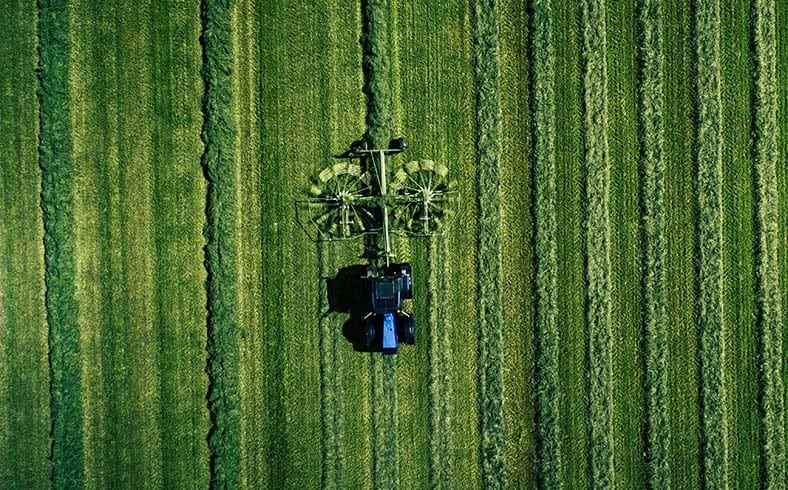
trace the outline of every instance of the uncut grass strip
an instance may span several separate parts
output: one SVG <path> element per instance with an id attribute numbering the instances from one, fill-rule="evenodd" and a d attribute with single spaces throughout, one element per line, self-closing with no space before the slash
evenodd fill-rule
<path id="1" fill-rule="evenodd" d="M 320 352 L 322 445 L 322 466 L 321 487 L 325 489 L 340 488 L 343 480 L 343 466 L 340 442 L 341 425 L 340 420 L 342 411 L 341 400 L 337 378 L 335 330 L 336 322 L 330 308 L 328 299 L 327 282 L 334 272 L 334 257 L 329 245 L 321 241 L 318 245 L 318 256 L 320 285 L 318 289 L 319 319 L 320 336 L 319 340 Z"/>
<path id="2" fill-rule="evenodd" d="M 69 94 L 68 85 L 70 45 L 67 2 L 60 0 L 40 0 L 38 23 L 39 79 L 39 163 L 42 171 L 41 206 L 43 210 L 47 322 L 49 327 L 52 439 L 51 455 L 52 465 L 51 479 L 53 488 L 81 487 L 83 460 L 81 386 L 79 334 L 77 323 L 78 307 L 75 296 L 74 222 L 72 192 L 72 142 L 70 130 Z"/>
<path id="3" fill-rule="evenodd" d="M 476 102 L 475 114 L 477 137 L 476 144 L 478 163 L 477 175 L 479 194 L 479 241 L 477 245 L 478 275 L 477 289 L 479 309 L 479 401 L 481 437 L 480 452 L 482 485 L 488 488 L 506 488 L 505 439 L 505 424 L 503 407 L 502 336 L 502 316 L 500 279 L 502 271 L 501 242 L 502 226 L 500 180 L 501 133 L 499 90 L 500 83 L 499 34 L 499 13 L 497 0 L 478 0 L 473 3 L 473 43 Z"/>
<path id="4" fill-rule="evenodd" d="M 532 5 L 532 25 L 531 52 L 533 61 L 531 72 L 533 91 L 532 97 L 534 160 L 534 197 L 536 268 L 536 322 L 537 350 L 536 373 L 538 469 L 537 476 L 540 485 L 544 488 L 561 488 L 561 462 L 559 414 L 560 410 L 559 335 L 556 321 L 557 293 L 556 179 L 555 144 L 554 69 L 555 60 L 552 39 L 552 0 L 535 0 Z"/>
<path id="5" fill-rule="evenodd" d="M 203 74 L 205 83 L 203 140 L 206 147 L 201 161 L 208 184 L 205 234 L 207 242 L 205 249 L 206 253 L 208 320 L 208 336 L 207 340 L 209 387 L 208 401 L 212 424 L 208 440 L 211 456 L 211 488 L 238 488 L 240 484 L 240 397 L 238 385 L 239 355 L 237 334 L 239 323 L 235 313 L 237 297 L 237 251 L 234 201 L 236 197 L 234 146 L 236 128 L 234 123 L 231 91 L 233 71 L 231 42 L 232 36 L 231 15 L 234 2 L 230 0 L 203 0 L 202 7 L 203 30 L 202 38 L 204 59 Z"/>
<path id="6" fill-rule="evenodd" d="M 754 149 L 756 197 L 757 263 L 756 271 L 758 316 L 760 341 L 762 440 L 762 474 L 765 488 L 784 488 L 786 472 L 785 465 L 785 418 L 784 385 L 782 368 L 783 360 L 782 316 L 780 295 L 778 251 L 779 243 L 779 212 L 777 174 L 778 149 L 777 144 L 777 112 L 778 108 L 776 58 L 775 4 L 773 0 L 757 0 L 753 8 L 755 19 L 754 31 L 755 65 L 755 144 Z"/>
<path id="7" fill-rule="evenodd" d="M 642 163 L 642 231 L 644 243 L 643 265 L 644 269 L 643 284 L 645 323 L 647 439 L 647 462 L 648 480 L 650 488 L 670 488 L 670 468 L 668 460 L 670 443 L 670 428 L 668 418 L 667 320 L 665 291 L 666 283 L 666 268 L 665 207 L 664 202 L 665 186 L 664 135 L 663 123 L 664 101 L 664 64 L 662 24 L 662 0 L 644 0 L 640 7 L 639 19 L 640 29 L 640 84 L 639 88 L 640 110 L 640 139 Z"/>
<path id="8" fill-rule="evenodd" d="M 605 0 L 585 0 L 583 4 L 584 74 L 584 126 L 586 181 L 586 254 L 588 345 L 589 415 L 590 459 L 593 488 L 612 488 L 614 479 L 612 417 L 612 350 L 610 278 L 610 227 L 609 216 L 610 170 L 607 135 L 607 93 L 605 11 Z"/>
<path id="9" fill-rule="evenodd" d="M 725 488 L 727 484 L 727 441 L 724 396 L 725 385 L 723 372 L 724 356 L 722 276 L 723 272 L 722 251 L 723 218 L 722 213 L 722 191 L 720 59 L 719 35 L 720 13 L 718 0 L 696 3 L 697 109 L 697 187 L 699 215 L 699 261 L 698 270 L 699 310 L 701 334 L 700 350 L 701 366 L 702 438 L 703 480 L 706 488 Z"/>

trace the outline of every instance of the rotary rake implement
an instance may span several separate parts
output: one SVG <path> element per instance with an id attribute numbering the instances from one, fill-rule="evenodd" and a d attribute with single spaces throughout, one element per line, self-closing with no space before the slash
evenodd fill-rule
<path id="1" fill-rule="evenodd" d="M 388 160 L 406 151 L 407 147 L 402 138 L 392 139 L 387 148 L 373 148 L 368 140 L 355 141 L 346 152 L 334 157 L 336 162 L 322 170 L 312 179 L 307 198 L 297 203 L 298 221 L 310 237 L 317 241 L 350 240 L 367 237 L 369 263 L 364 278 L 365 290 L 358 293 L 363 294 L 368 311 L 362 318 L 364 339 L 367 348 L 379 347 L 383 353 L 396 353 L 399 342 L 414 344 L 414 318 L 402 310 L 402 301 L 413 297 L 411 263 L 395 263 L 391 242 L 392 233 L 407 236 L 435 236 L 441 234 L 457 214 L 459 195 L 445 165 L 431 160 L 413 160 L 397 166 L 391 172 Z"/>

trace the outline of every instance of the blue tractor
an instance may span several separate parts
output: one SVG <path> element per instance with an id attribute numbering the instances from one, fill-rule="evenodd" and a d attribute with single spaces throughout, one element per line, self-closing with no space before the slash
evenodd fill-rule
<path id="1" fill-rule="evenodd" d="M 406 151 L 407 147 L 402 138 L 392 139 L 388 148 L 373 148 L 369 141 L 364 139 L 356 141 L 343 153 L 335 156 L 338 161 L 322 170 L 312 181 L 309 192 L 310 198 L 297 202 L 297 218 L 304 230 L 316 241 L 349 240 L 366 236 L 375 250 L 367 250 L 366 256 L 370 261 L 364 278 L 365 294 L 371 305 L 371 310 L 363 316 L 364 339 L 367 348 L 389 354 L 396 354 L 399 342 L 414 345 L 414 318 L 403 310 L 403 301 L 412 298 L 412 276 L 410 263 L 394 263 L 391 242 L 392 233 L 407 236 L 438 236 L 456 213 L 459 199 L 454 184 L 448 180 L 448 167 L 430 160 L 409 161 L 396 167 L 390 177 L 386 159 Z"/>
<path id="2" fill-rule="evenodd" d="M 366 347 L 376 347 L 376 343 L 380 342 L 380 349 L 383 354 L 396 354 L 399 342 L 411 345 L 415 343 L 415 322 L 413 316 L 403 311 L 402 306 L 403 300 L 411 299 L 413 294 L 411 268 L 410 263 L 401 263 L 379 269 L 373 265 L 368 266 L 366 280 L 372 310 L 363 319 Z"/>

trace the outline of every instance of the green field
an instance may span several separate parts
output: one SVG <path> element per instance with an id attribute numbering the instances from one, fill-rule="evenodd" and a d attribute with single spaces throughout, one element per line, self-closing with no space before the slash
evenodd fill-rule
<path id="1" fill-rule="evenodd" d="M 786 488 L 786 352 L 788 329 L 788 2 L 781 0 L 581 0 L 423 0 L 299 1 L 176 0 L 0 0 L 0 488 L 444 488 Z M 311 178 L 364 133 L 382 144 L 401 134 L 411 147 L 399 161 L 428 159 L 447 164 L 461 194 L 460 214 L 443 237 L 393 240 L 399 258 L 413 263 L 416 344 L 391 357 L 355 351 L 342 332 L 347 315 L 330 310 L 327 282 L 343 267 L 364 264 L 362 242 L 313 243 L 297 224 L 295 201 L 304 197 Z"/>

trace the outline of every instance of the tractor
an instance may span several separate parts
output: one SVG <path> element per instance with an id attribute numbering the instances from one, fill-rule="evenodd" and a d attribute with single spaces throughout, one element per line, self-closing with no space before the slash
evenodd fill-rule
<path id="1" fill-rule="evenodd" d="M 334 156 L 338 161 L 322 170 L 311 182 L 308 198 L 297 202 L 298 221 L 310 237 L 317 241 L 349 240 L 365 237 L 374 250 L 366 255 L 370 262 L 363 278 L 364 290 L 357 293 L 365 295 L 369 311 L 362 316 L 364 342 L 367 348 L 379 350 L 384 354 L 396 354 L 400 342 L 411 345 L 415 344 L 415 319 L 403 310 L 403 301 L 413 298 L 412 268 L 410 263 L 394 263 L 395 254 L 392 250 L 391 235 L 416 236 L 438 236 L 456 214 L 458 203 L 458 193 L 453 182 L 448 179 L 448 168 L 431 160 L 417 160 L 398 165 L 390 177 L 386 159 L 405 152 L 407 146 L 401 137 L 390 141 L 388 148 L 373 148 L 367 139 L 355 140 L 346 151 Z"/>

